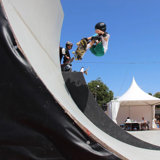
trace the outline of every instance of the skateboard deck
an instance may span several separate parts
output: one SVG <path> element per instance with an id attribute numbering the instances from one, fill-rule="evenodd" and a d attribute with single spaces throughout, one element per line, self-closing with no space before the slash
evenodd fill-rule
<path id="1" fill-rule="evenodd" d="M 82 39 L 79 43 L 77 48 L 75 52 L 71 52 L 74 54 L 75 60 L 82 60 L 82 58 L 85 52 L 86 52 L 87 44 L 86 40 L 84 39 Z"/>
<path id="2" fill-rule="evenodd" d="M 63 64 L 61 64 L 61 70 L 64 71 L 65 67 L 70 64 L 71 64 L 74 59 L 74 58 L 73 56 L 70 60 Z"/>

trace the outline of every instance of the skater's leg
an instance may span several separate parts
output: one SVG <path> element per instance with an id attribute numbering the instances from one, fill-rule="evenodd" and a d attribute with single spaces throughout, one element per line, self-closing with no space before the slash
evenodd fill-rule
<path id="1" fill-rule="evenodd" d="M 104 49 L 101 41 L 100 43 L 99 43 L 95 46 L 91 48 L 90 49 L 90 50 L 94 55 L 99 57 L 104 55 Z"/>
<path id="2" fill-rule="evenodd" d="M 86 50 L 90 49 L 90 47 L 91 49 L 94 44 L 95 43 L 93 39 L 91 42 L 87 44 L 87 46 Z"/>

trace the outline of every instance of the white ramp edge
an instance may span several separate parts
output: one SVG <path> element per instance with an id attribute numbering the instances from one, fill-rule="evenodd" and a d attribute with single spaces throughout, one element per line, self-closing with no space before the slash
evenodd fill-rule
<path id="1" fill-rule="evenodd" d="M 66 112 L 85 132 L 90 131 L 91 133 L 91 137 L 103 146 L 114 153 L 120 157 L 124 159 L 137 160 L 151 160 L 149 159 L 156 160 L 160 157 L 160 151 L 151 150 L 143 149 L 126 144 L 108 135 L 101 130 L 97 127 L 81 112 L 73 101 L 70 95 L 67 90 L 61 73 L 59 61 L 59 44 L 61 28 L 64 16 L 60 0 L 1 0 L 2 5 L 7 17 L 11 27 L 13 33 L 24 55 L 28 60 L 36 73 L 50 92 L 59 103 Z"/>

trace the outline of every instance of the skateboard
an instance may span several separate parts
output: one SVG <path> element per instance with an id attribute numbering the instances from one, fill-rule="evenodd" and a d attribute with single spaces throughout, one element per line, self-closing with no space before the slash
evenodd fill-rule
<path id="1" fill-rule="evenodd" d="M 85 39 L 81 39 L 81 40 L 78 44 L 78 46 L 75 52 L 71 52 L 74 54 L 75 60 L 82 60 L 82 58 L 85 52 L 86 52 L 87 44 L 86 40 Z"/>
<path id="2" fill-rule="evenodd" d="M 71 64 L 74 59 L 74 58 L 73 56 L 70 60 L 63 64 L 61 64 L 61 70 L 64 71 L 66 70 L 64 70 L 67 65 Z"/>
<path id="3" fill-rule="evenodd" d="M 88 75 L 89 66 L 84 72 L 84 74 Z"/>

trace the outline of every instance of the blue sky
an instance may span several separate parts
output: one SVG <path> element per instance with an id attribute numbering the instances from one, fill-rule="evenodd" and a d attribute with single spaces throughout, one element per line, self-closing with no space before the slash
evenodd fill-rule
<path id="1" fill-rule="evenodd" d="M 160 21 L 160 1 L 158 0 L 95 0 L 83 0 L 79 1 L 75 0 L 61 0 L 64 13 L 64 18 L 61 35 L 60 45 L 64 48 L 66 41 L 72 41 L 74 45 L 70 53 L 73 58 L 72 51 L 76 50 L 76 43 L 84 37 L 91 37 L 95 32 L 94 27 L 97 22 L 105 22 L 107 25 L 107 31 L 110 35 L 108 50 L 104 56 L 100 57 L 96 57 L 88 50 L 82 60 L 83 61 L 74 61 L 72 69 L 78 72 L 82 66 L 89 69 L 88 74 L 85 78 L 87 83 L 100 77 L 103 82 L 107 85 L 109 89 L 113 91 L 115 97 L 120 96 L 127 91 L 132 82 L 133 76 L 140 88 L 147 93 L 151 92 L 153 94 L 160 91 Z"/>

